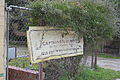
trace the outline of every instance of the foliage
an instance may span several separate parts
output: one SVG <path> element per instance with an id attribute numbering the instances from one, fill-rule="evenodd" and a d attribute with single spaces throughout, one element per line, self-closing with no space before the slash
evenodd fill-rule
<path id="1" fill-rule="evenodd" d="M 113 16 L 111 11 L 107 6 L 100 4 L 94 3 L 89 1 L 81 2 L 83 3 L 77 2 L 69 2 L 65 1 L 61 2 L 57 1 L 43 1 L 39 0 L 37 1 L 32 3 L 30 6 L 33 10 L 29 13 L 31 16 L 30 21 L 31 19 L 32 25 L 50 26 L 66 28 L 71 28 L 79 35 L 83 35 L 83 36 L 86 41 L 86 42 L 90 42 L 92 43 L 98 40 L 99 39 L 110 39 L 112 36 L 114 32 L 114 27 L 113 29 L 114 24 L 114 21 Z"/>
<path id="2" fill-rule="evenodd" d="M 79 35 L 79 37 L 83 36 L 84 40 L 84 52 L 86 55 L 88 49 L 92 47 L 94 51 L 95 50 L 99 48 L 98 47 L 102 44 L 99 44 L 105 40 L 107 40 L 111 39 L 114 34 L 115 30 L 114 23 L 114 17 L 111 10 L 108 6 L 105 6 L 104 4 L 96 3 L 92 2 L 94 1 L 89 1 L 89 0 L 78 2 L 80 1 L 58 1 L 40 0 L 36 0 L 38 1 L 34 1 L 29 7 L 33 9 L 33 10 L 28 13 L 31 17 L 30 19 L 31 23 L 30 25 L 46 26 L 64 28 L 66 31 L 69 27 L 70 28 L 74 31 Z M 71 58 L 67 59 L 63 62 L 67 62 L 66 65 L 63 66 L 68 68 L 64 69 L 69 73 L 69 79 L 71 78 L 74 80 L 74 78 L 77 72 L 75 72 L 79 69 L 77 67 L 74 74 L 74 68 L 73 70 L 74 65 L 70 65 L 76 61 L 77 63 L 75 66 L 79 67 L 79 63 L 78 62 L 81 60 L 77 61 L 77 58 Z M 69 68 L 67 67 L 69 64 Z M 72 72 L 69 71 L 71 70 Z"/>
<path id="3" fill-rule="evenodd" d="M 120 72 L 111 70 L 109 69 L 104 69 L 99 67 L 98 66 L 96 70 L 87 69 L 83 70 L 83 73 L 82 71 L 80 76 L 78 76 L 77 80 L 112 80 L 118 78 L 120 78 L 120 73 L 119 75 Z"/>
<path id="4" fill-rule="evenodd" d="M 77 74 L 76 80 L 113 80 L 119 78 L 120 78 L 120 72 L 118 71 L 114 71 L 109 69 L 105 69 L 103 68 L 97 67 L 97 69 L 95 70 L 85 67 L 83 71 L 78 75 Z M 66 75 L 65 75 L 61 77 L 60 80 L 69 80 Z"/>
<path id="5" fill-rule="evenodd" d="M 102 53 L 97 56 L 99 57 L 106 58 L 119 59 L 120 59 L 120 57 L 110 55 L 108 54 Z"/>
<path id="6" fill-rule="evenodd" d="M 5 0 L 5 2 L 9 5 L 22 6 L 24 6 L 28 4 L 32 1 L 35 1 L 33 0 Z"/>
<path id="7" fill-rule="evenodd" d="M 111 7 L 113 13 L 116 19 L 115 23 L 115 27 L 117 27 L 117 32 L 115 36 L 116 37 L 120 39 L 120 0 L 103 0 L 103 1 L 106 5 L 107 6 Z"/>
<path id="8" fill-rule="evenodd" d="M 39 68 L 38 64 L 31 64 L 30 59 L 31 58 L 16 58 L 12 60 L 9 62 L 9 65 L 18 67 L 23 68 L 34 70 L 39 70 Z"/>
<path id="9" fill-rule="evenodd" d="M 76 80 L 112 80 L 116 78 L 120 78 L 120 72 L 119 71 L 115 71 L 108 69 L 104 69 L 99 67 L 98 66 L 96 70 L 91 69 L 87 67 L 83 67 L 85 68 L 81 71 L 83 72 L 80 72 L 80 73 L 76 75 Z M 39 68 L 38 64 L 32 64 L 31 66 L 30 61 L 30 59 L 28 58 L 17 58 L 12 60 L 9 62 L 9 66 L 10 65 L 23 68 L 35 70 L 38 70 L 38 66 Z M 59 76 L 61 76 L 60 79 L 61 80 L 69 80 L 68 77 L 67 73 L 64 69 L 63 72 L 63 74 Z M 59 69 L 57 69 L 58 71 L 59 73 Z M 58 76 L 58 73 L 57 74 Z"/>
<path id="10" fill-rule="evenodd" d="M 72 79 L 70 80 L 74 80 L 76 76 L 77 72 L 78 74 L 78 69 L 80 68 L 80 64 L 82 56 L 76 56 L 72 57 L 64 58 L 60 59 L 52 60 L 45 62 L 47 65 L 44 70 L 45 74 L 46 74 L 45 79 L 46 80 L 58 80 L 59 77 L 65 74 L 63 73 L 67 73 L 64 75 L 68 76 L 69 80 Z"/>

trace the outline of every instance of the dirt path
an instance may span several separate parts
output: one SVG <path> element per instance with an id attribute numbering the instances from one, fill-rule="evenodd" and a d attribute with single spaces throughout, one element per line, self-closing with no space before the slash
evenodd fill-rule
<path id="1" fill-rule="evenodd" d="M 120 59 L 116 59 L 104 58 L 100 58 L 99 56 L 98 60 L 98 64 L 97 65 L 106 69 L 110 69 L 118 71 L 120 71 Z M 91 61 L 91 57 L 88 57 L 87 64 L 90 65 Z"/>

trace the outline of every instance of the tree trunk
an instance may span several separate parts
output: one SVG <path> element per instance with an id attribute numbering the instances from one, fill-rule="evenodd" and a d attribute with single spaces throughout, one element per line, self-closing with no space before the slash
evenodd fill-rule
<path id="1" fill-rule="evenodd" d="M 91 69 L 95 68 L 94 67 L 94 53 L 92 51 L 92 56 L 91 65 Z"/>
<path id="2" fill-rule="evenodd" d="M 94 68 L 97 69 L 97 51 L 95 51 L 95 59 L 94 64 Z"/>

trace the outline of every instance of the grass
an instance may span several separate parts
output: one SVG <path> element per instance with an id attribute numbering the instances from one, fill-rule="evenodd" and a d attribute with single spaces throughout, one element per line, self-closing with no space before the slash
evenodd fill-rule
<path id="1" fill-rule="evenodd" d="M 112 80 L 118 78 L 120 78 L 120 72 L 119 71 L 115 71 L 108 69 L 106 69 L 98 67 L 97 70 L 93 70 L 88 68 L 84 69 L 83 73 L 82 71 L 81 73 L 78 77 L 77 75 L 77 80 Z"/>
<path id="2" fill-rule="evenodd" d="M 84 68 L 84 69 L 76 78 L 76 80 L 112 80 L 118 78 L 120 78 L 120 72 L 118 71 L 114 71 L 109 69 L 105 69 L 98 67 L 97 70 L 95 70 L 88 68 Z M 62 77 L 61 76 L 60 80 L 68 80 L 66 75 Z"/>
<path id="3" fill-rule="evenodd" d="M 25 57 L 21 58 L 16 58 L 10 61 L 9 64 L 9 65 L 17 67 L 29 69 L 33 70 L 37 70 L 38 72 L 39 66 L 38 64 L 31 64 L 30 62 L 30 58 L 25 58 L 27 57 L 23 58 Z"/>
<path id="4" fill-rule="evenodd" d="M 107 58 L 118 59 L 120 59 L 120 57 L 118 57 L 106 54 L 99 54 L 98 57 Z"/>
<path id="5" fill-rule="evenodd" d="M 106 69 L 98 67 L 97 68 L 96 70 L 91 69 L 87 67 L 86 67 L 82 70 L 83 71 L 76 76 L 76 80 L 112 80 L 118 78 L 120 78 L 120 71 L 116 71 L 108 69 Z M 30 62 L 30 58 L 17 58 L 12 60 L 9 62 L 9 66 L 10 65 L 18 67 L 30 69 L 34 70 L 38 70 L 39 68 L 38 64 L 32 64 L 31 66 Z M 64 71 L 64 75 L 60 77 L 60 80 L 68 80 L 67 73 L 65 72 Z"/>
<path id="6" fill-rule="evenodd" d="M 30 58 L 28 57 L 19 57 L 21 58 L 16 58 L 9 61 L 9 65 L 17 67 L 29 69 L 39 71 L 39 65 L 37 64 L 31 64 Z M 47 67 L 47 64 L 44 63 L 44 67 L 43 65 L 44 68 Z"/>

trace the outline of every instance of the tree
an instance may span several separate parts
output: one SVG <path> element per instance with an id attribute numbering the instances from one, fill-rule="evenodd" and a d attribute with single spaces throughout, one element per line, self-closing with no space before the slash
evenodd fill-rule
<path id="1" fill-rule="evenodd" d="M 111 7 L 113 13 L 116 19 L 115 20 L 115 24 L 114 28 L 115 26 L 117 31 L 116 33 L 113 37 L 113 40 L 110 40 L 108 44 L 105 45 L 105 49 L 104 50 L 110 51 L 106 53 L 109 53 L 113 55 L 118 55 L 119 57 L 120 52 L 120 48 L 119 44 L 116 44 L 120 42 L 120 0 L 105 0 L 103 1 L 107 4 L 105 5 Z"/>
<path id="2" fill-rule="evenodd" d="M 107 6 L 103 4 L 96 3 L 89 1 L 80 1 L 82 2 L 76 1 L 49 1 L 45 0 L 45 1 L 38 0 L 34 2 L 33 2 L 29 7 L 33 9 L 33 10 L 29 12 L 30 17 L 31 15 L 30 22 L 31 20 L 31 25 L 48 26 L 57 27 L 61 27 L 65 29 L 67 31 L 68 28 L 70 28 L 74 31 L 80 36 L 78 37 L 83 37 L 84 39 L 84 44 L 85 42 L 84 48 L 84 52 L 85 54 L 89 52 L 87 51 L 90 47 L 95 51 L 100 46 L 102 41 L 106 40 L 111 39 L 115 32 L 114 23 L 114 17 L 110 8 Z M 65 62 L 70 62 L 65 64 L 67 64 L 72 63 L 70 64 L 74 64 L 73 62 L 77 60 L 77 58 L 71 59 L 66 59 L 67 61 Z M 70 79 L 74 79 L 74 76 L 69 74 L 70 78 Z M 72 65 L 70 66 L 69 64 L 70 69 L 74 68 L 73 67 Z M 74 65 L 79 66 L 79 62 Z M 68 72 L 69 72 L 66 68 L 65 70 Z M 97 54 L 95 58 L 97 59 Z M 96 68 L 96 64 L 95 62 L 95 66 Z M 76 69 L 78 69 L 77 67 Z M 72 72 L 71 73 L 72 75 Z"/>

